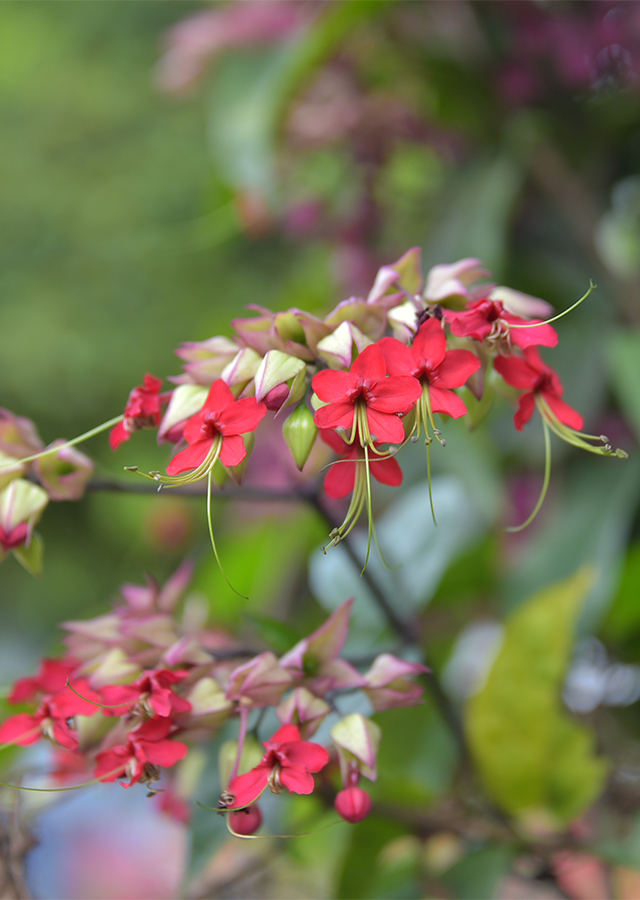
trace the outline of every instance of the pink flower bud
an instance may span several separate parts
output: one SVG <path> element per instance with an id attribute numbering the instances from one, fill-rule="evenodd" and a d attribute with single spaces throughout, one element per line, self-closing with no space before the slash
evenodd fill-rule
<path id="1" fill-rule="evenodd" d="M 233 831 L 241 835 L 252 835 L 258 830 L 262 822 L 262 816 L 259 807 L 255 805 L 240 810 L 234 811 L 229 813 L 229 822 Z"/>
<path id="2" fill-rule="evenodd" d="M 370 797 L 366 791 L 359 787 L 350 787 L 338 793 L 335 799 L 334 806 L 339 815 L 348 822 L 352 823 L 356 823 L 361 821 L 367 817 L 371 810 L 372 803 Z"/>

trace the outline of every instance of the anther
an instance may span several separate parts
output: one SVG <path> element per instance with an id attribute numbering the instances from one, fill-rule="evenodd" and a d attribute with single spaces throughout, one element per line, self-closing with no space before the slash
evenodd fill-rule
<path id="1" fill-rule="evenodd" d="M 134 472 L 138 472 L 140 467 L 136 466 L 127 466 L 123 468 L 125 471 Z"/>

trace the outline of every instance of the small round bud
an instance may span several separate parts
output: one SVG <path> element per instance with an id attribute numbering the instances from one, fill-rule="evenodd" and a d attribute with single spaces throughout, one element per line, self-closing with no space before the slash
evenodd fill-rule
<path id="1" fill-rule="evenodd" d="M 231 811 L 229 814 L 229 820 L 232 830 L 238 834 L 243 835 L 252 835 L 257 831 L 262 822 L 262 816 L 258 806 L 253 805 L 240 810 Z"/>
<path id="2" fill-rule="evenodd" d="M 367 817 L 371 809 L 372 804 L 368 793 L 359 787 L 350 787 L 338 793 L 334 803 L 335 809 L 342 818 L 351 823 L 356 823 L 361 821 Z"/>

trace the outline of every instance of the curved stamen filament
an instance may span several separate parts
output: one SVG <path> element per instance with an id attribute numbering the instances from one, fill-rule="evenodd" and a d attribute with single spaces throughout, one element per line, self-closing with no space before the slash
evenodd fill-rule
<path id="1" fill-rule="evenodd" d="M 516 526 L 507 527 L 505 530 L 510 533 L 516 533 L 525 529 L 536 517 L 543 503 L 547 493 L 550 481 L 551 465 L 551 451 L 550 428 L 544 416 L 541 422 L 543 422 L 545 446 L 545 468 L 543 484 L 539 498 L 532 512 L 523 524 Z"/>
<path id="2" fill-rule="evenodd" d="M 535 399 L 538 409 L 543 419 L 555 434 L 567 443 L 587 451 L 598 455 L 615 456 L 619 458 L 627 458 L 628 454 L 623 450 L 619 449 L 613 450 L 605 435 L 591 435 L 577 431 L 562 423 L 554 413 L 545 398 L 541 394 L 536 394 Z M 599 442 L 597 444 L 589 443 L 589 441 Z"/>
<path id="3" fill-rule="evenodd" d="M 508 324 L 508 328 L 532 328 L 551 323 L 565 316 L 579 306 L 583 301 L 587 299 L 596 287 L 596 286 L 590 279 L 590 286 L 586 293 L 577 301 L 564 311 L 550 318 L 543 321 L 523 324 Z"/>

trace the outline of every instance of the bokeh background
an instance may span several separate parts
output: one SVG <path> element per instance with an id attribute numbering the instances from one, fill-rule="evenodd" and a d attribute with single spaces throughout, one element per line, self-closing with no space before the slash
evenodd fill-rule
<path id="1" fill-rule="evenodd" d="M 535 502 L 542 480 L 542 433 L 534 422 L 516 434 L 509 405 L 499 400 L 474 434 L 450 422 L 447 448 L 432 453 L 442 522 L 408 549 L 397 602 L 403 614 L 417 616 L 428 639 L 428 658 L 471 730 L 482 715 L 470 701 L 504 637 L 504 621 L 539 591 L 592 564 L 595 578 L 572 615 L 546 613 L 549 637 L 565 630 L 569 649 L 544 700 L 563 692 L 563 713 L 580 731 L 558 737 L 552 760 L 542 743 L 528 779 L 541 778 L 537 818 L 515 835 L 486 826 L 486 796 L 512 814 L 518 798 L 494 785 L 505 759 L 477 738 L 486 793 L 470 811 L 463 800 L 484 795 L 461 778 L 451 737 L 432 706 L 380 714 L 386 728 L 376 815 L 355 828 L 343 826 L 288 845 L 229 846 L 215 818 L 198 810 L 190 833 L 137 797 L 124 812 L 121 788 L 106 787 L 50 809 L 34 820 L 42 844 L 27 857 L 30 888 L 38 897 L 286 896 L 307 897 L 637 897 L 640 893 L 640 716 L 640 561 L 638 436 L 640 432 L 640 3 L 507 0 L 276 2 L 39 2 L 2 4 L 0 37 L 1 191 L 0 385 L 2 405 L 35 421 L 44 440 L 70 438 L 119 413 L 130 389 L 147 373 L 177 375 L 176 345 L 229 332 L 229 321 L 251 303 L 279 309 L 295 306 L 321 313 L 350 295 L 367 293 L 378 268 L 417 244 L 425 268 L 469 256 L 481 258 L 498 281 L 565 308 L 597 282 L 589 301 L 557 323 L 560 345 L 545 357 L 561 374 L 567 400 L 584 414 L 588 429 L 629 451 L 629 461 L 593 457 L 554 442 L 552 488 L 537 521 L 523 534 L 506 536 L 504 526 L 523 520 Z M 9 558 L 0 570 L 0 673 L 5 684 L 34 670 L 40 655 L 57 651 L 57 622 L 104 612 L 121 582 L 167 577 L 187 554 L 197 560 L 194 589 L 208 598 L 214 621 L 288 646 L 354 590 L 359 596 L 353 652 L 389 638 L 338 552 L 319 565 L 323 526 L 308 509 L 220 505 L 216 525 L 228 575 L 252 601 L 231 594 L 208 555 L 202 504 L 197 500 L 90 491 L 80 503 L 50 505 L 39 528 L 46 545 L 44 574 L 35 580 Z M 378 494 L 384 540 L 401 545 L 424 509 L 424 459 L 407 452 L 404 495 Z M 162 469 L 167 455 L 143 432 L 113 455 L 103 435 L 87 444 L 101 478 L 124 480 L 123 465 Z M 536 654 L 528 674 L 512 679 L 512 698 L 535 711 Z M 248 483 L 278 485 L 272 456 L 255 454 Z M 135 855 L 114 838 L 127 816 L 141 816 Z M 158 884 L 141 877 L 169 854 L 175 865 Z M 514 732 L 505 744 L 515 757 L 537 737 Z"/>

